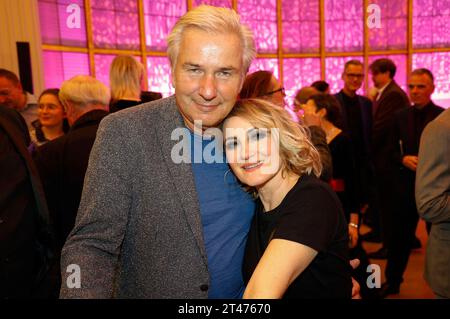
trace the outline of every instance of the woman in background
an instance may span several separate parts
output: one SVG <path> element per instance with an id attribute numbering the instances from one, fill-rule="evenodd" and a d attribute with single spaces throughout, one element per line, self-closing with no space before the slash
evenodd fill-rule
<path id="1" fill-rule="evenodd" d="M 351 298 L 352 285 L 348 255 L 348 237 L 345 219 L 338 199 L 330 187 L 319 179 L 321 164 L 318 152 L 309 140 L 305 130 L 293 120 L 285 109 L 278 105 L 259 99 L 239 100 L 224 123 L 225 152 L 231 168 L 238 179 L 258 197 L 255 216 L 248 237 L 243 269 L 247 285 L 243 298 Z"/>
<path id="2" fill-rule="evenodd" d="M 69 127 L 64 109 L 58 97 L 59 89 L 53 87 L 52 89 L 48 89 L 42 92 L 38 100 L 38 119 L 32 122 L 32 128 L 30 131 L 30 136 L 32 143 L 36 146 L 40 146 L 63 135 L 68 131 Z"/>
<path id="3" fill-rule="evenodd" d="M 302 108 L 306 114 L 315 114 L 321 117 L 322 128 L 326 134 L 327 143 L 330 148 L 333 166 L 333 177 L 329 183 L 338 196 L 343 206 L 345 215 L 348 222 L 348 229 L 350 240 L 350 248 L 354 248 L 358 242 L 359 212 L 360 211 L 355 189 L 356 181 L 354 156 L 351 144 L 350 137 L 339 128 L 340 114 L 339 102 L 330 94 L 320 93 L 312 96 Z"/>
<path id="4" fill-rule="evenodd" d="M 247 75 L 240 93 L 239 95 L 240 99 L 259 98 L 266 100 L 283 108 L 286 106 L 285 97 L 285 90 L 277 78 L 269 71 L 261 70 Z M 322 164 L 322 170 L 321 179 L 327 181 L 331 178 L 332 170 L 331 156 L 325 138 L 325 133 L 316 122 L 312 121 L 309 123 L 302 123 L 308 125 L 311 141 L 319 153 Z M 313 119 L 317 117 L 309 117 Z"/>
<path id="5" fill-rule="evenodd" d="M 110 79 L 111 95 L 110 113 L 111 113 L 143 103 L 141 100 L 141 94 L 142 82 L 144 79 L 144 69 L 141 63 L 140 63 L 131 56 L 123 55 L 118 55 L 112 62 L 109 75 Z"/>

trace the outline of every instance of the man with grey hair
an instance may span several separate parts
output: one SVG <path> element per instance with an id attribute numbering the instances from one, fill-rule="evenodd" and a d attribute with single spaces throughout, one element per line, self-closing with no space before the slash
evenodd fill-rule
<path id="1" fill-rule="evenodd" d="M 38 148 L 35 154 L 35 161 L 42 180 L 51 217 L 54 223 L 56 233 L 57 247 L 60 251 L 69 233 L 73 228 L 82 192 L 84 177 L 87 167 L 90 152 L 95 139 L 99 123 L 107 115 L 110 96 L 108 88 L 99 81 L 89 76 L 80 75 L 63 82 L 59 95 L 61 101 L 66 111 L 70 129 L 68 133 Z M 55 287 L 57 296 L 58 288 Z"/>
<path id="2" fill-rule="evenodd" d="M 249 29 L 242 25 L 236 11 L 208 6 L 199 6 L 182 16 L 175 25 L 168 38 L 168 54 L 172 68 L 172 82 L 175 89 L 174 96 L 111 114 L 101 122 L 91 155 L 76 223 L 63 249 L 61 267 L 63 278 L 60 295 L 65 298 L 241 298 L 245 287 L 242 274 L 242 264 L 246 241 L 255 207 L 252 197 L 242 189 L 225 160 L 219 126 L 233 108 L 255 53 L 253 36 Z M 179 144 L 188 145 L 187 154 L 180 155 Z M 217 144 L 212 151 L 211 143 Z"/>
<path id="3" fill-rule="evenodd" d="M 168 54 L 172 68 L 172 81 L 176 91 L 174 96 L 111 114 L 100 125 L 91 155 L 76 223 L 63 249 L 61 267 L 63 278 L 60 297 L 69 298 L 238 298 L 242 296 L 244 285 L 241 269 L 247 234 L 254 211 L 254 204 L 250 195 L 244 192 L 232 174 L 227 174 L 228 166 L 226 162 L 191 161 L 198 155 L 202 156 L 210 140 L 201 133 L 219 126 L 234 105 L 255 52 L 252 33 L 239 22 L 239 16 L 232 10 L 200 5 L 179 19 L 168 38 Z M 189 145 L 196 144 L 187 161 L 176 161 L 173 149 L 179 142 L 179 130 L 186 133 Z M 72 264 L 80 266 L 80 288 L 72 288 L 67 267 Z M 200 154 L 194 152 L 199 145 Z"/>
<path id="4" fill-rule="evenodd" d="M 411 73 L 408 81 L 409 97 L 413 105 L 394 114 L 394 125 L 393 136 L 398 145 L 395 150 L 393 160 L 397 167 L 399 186 L 399 191 L 396 197 L 398 204 L 398 209 L 392 217 L 393 227 L 392 244 L 388 252 L 386 268 L 386 282 L 382 286 L 381 292 L 382 297 L 399 292 L 399 287 L 403 280 L 403 274 L 406 269 L 411 249 L 415 239 L 415 234 L 419 218 L 415 202 L 415 183 L 420 141 L 422 133 L 427 124 L 436 118 L 444 109 L 434 104 L 431 99 L 434 88 L 434 77 L 428 69 L 421 68 L 415 70 Z"/>

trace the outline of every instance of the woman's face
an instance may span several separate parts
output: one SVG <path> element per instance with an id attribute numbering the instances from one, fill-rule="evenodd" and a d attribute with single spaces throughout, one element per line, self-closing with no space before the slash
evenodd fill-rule
<path id="1" fill-rule="evenodd" d="M 284 101 L 285 95 L 284 90 L 279 90 L 283 87 L 276 78 L 272 76 L 271 84 L 272 88 L 271 92 L 276 92 L 274 93 L 269 95 L 267 98 L 269 101 L 277 105 L 284 107 L 285 103 L 285 99 Z"/>
<path id="2" fill-rule="evenodd" d="M 60 103 L 56 96 L 52 94 L 45 94 L 39 99 L 38 112 L 39 120 L 42 126 L 46 126 L 51 127 L 55 126 L 62 125 L 65 114 L 63 107 Z"/>
<path id="3" fill-rule="evenodd" d="M 302 104 L 301 107 L 302 111 L 303 109 L 304 114 L 316 114 L 317 110 L 316 104 L 315 104 L 314 100 L 310 99 L 309 99 L 306 104 Z"/>
<path id="4" fill-rule="evenodd" d="M 225 151 L 227 158 L 229 164 L 234 173 L 241 182 L 249 186 L 255 187 L 262 186 L 274 177 L 280 170 L 279 141 L 278 130 L 274 129 L 256 128 L 247 120 L 241 117 L 234 116 L 225 120 L 223 128 L 224 129 Z"/>

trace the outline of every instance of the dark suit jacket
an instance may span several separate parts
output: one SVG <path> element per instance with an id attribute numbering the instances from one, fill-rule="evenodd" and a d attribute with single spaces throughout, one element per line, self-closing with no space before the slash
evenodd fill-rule
<path id="1" fill-rule="evenodd" d="M 58 244 L 59 249 L 61 249 L 69 233 L 73 228 L 81 196 L 85 173 L 87 168 L 90 152 L 95 139 L 99 123 L 109 113 L 101 110 L 94 110 L 83 115 L 73 124 L 67 134 L 55 140 L 49 142 L 38 148 L 35 157 L 36 164 L 42 179 L 51 216 L 54 221 Z"/>
<path id="2" fill-rule="evenodd" d="M 361 116 L 362 141 L 363 145 L 359 146 L 358 141 L 352 140 L 353 151 L 356 174 L 356 185 L 355 189 L 356 195 L 360 204 L 367 203 L 370 195 L 369 184 L 373 182 L 373 165 L 371 161 L 372 127 L 373 123 L 372 114 L 372 102 L 367 98 L 357 94 Z M 350 132 L 350 124 L 344 97 L 345 94 L 342 90 L 334 96 L 339 100 L 342 118 L 341 122 L 343 131 L 353 138 L 357 132 Z"/>
<path id="3" fill-rule="evenodd" d="M 445 110 L 441 107 L 436 105 L 432 102 L 431 102 L 421 110 L 417 111 L 414 107 L 410 107 L 400 110 L 395 114 L 394 129 L 394 136 L 397 143 L 396 152 L 394 152 L 396 163 L 402 172 L 403 170 L 402 176 L 409 179 L 412 185 L 414 184 L 415 174 L 414 172 L 403 166 L 402 161 L 403 156 L 410 155 L 418 156 L 419 151 L 420 137 L 425 126 Z M 416 116 L 420 117 L 420 123 L 417 123 L 415 118 Z M 416 127 L 418 125 L 421 127 Z"/>
<path id="4" fill-rule="evenodd" d="M 378 101 L 374 102 L 374 109 L 372 135 L 372 152 L 374 164 L 377 172 L 385 172 L 389 173 L 395 170 L 396 167 L 394 159 L 394 153 L 398 143 L 395 139 L 393 134 L 394 118 L 394 114 L 399 110 L 406 108 L 410 106 L 409 99 L 403 90 L 393 81 L 386 87 Z"/>
<path id="5" fill-rule="evenodd" d="M 29 298 L 35 296 L 38 283 L 38 272 L 42 264 L 37 249 L 37 239 L 41 231 L 48 231 L 43 228 L 48 226 L 48 211 L 37 171 L 28 152 L 27 147 L 30 142 L 27 126 L 21 115 L 15 111 L 0 105 L 0 298 Z"/>

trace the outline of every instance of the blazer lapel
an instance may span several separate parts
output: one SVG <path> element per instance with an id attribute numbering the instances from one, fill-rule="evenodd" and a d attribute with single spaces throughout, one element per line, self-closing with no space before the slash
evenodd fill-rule
<path id="1" fill-rule="evenodd" d="M 187 221 L 198 246 L 205 263 L 207 265 L 207 259 L 205 246 L 203 236 L 200 208 L 191 165 L 190 163 L 175 164 L 171 157 L 172 148 L 180 141 L 171 141 L 171 134 L 175 129 L 186 128 L 176 105 L 175 97 L 173 96 L 165 109 L 161 109 L 160 115 L 162 120 L 161 126 L 162 130 L 157 130 L 158 137 L 161 142 L 161 150 L 165 161 L 173 181 L 174 189 L 176 193 L 174 197 L 176 196 L 180 202 Z"/>

